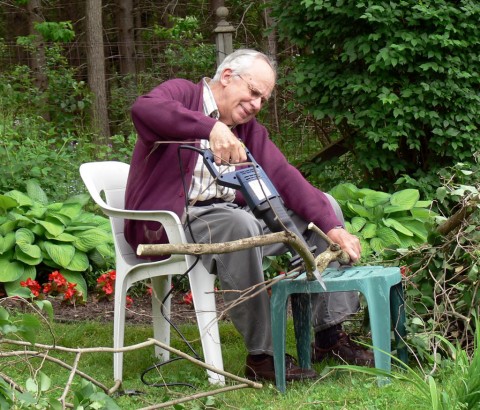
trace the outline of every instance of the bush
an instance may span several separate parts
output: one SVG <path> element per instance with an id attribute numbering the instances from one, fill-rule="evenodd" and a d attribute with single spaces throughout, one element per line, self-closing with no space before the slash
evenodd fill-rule
<path id="1" fill-rule="evenodd" d="M 28 184 L 28 195 L 14 190 L 0 196 L 0 282 L 4 283 L 5 290 L 9 296 L 18 295 L 29 298 L 30 290 L 21 287 L 20 282 L 36 278 L 38 274 L 44 274 L 58 269 L 68 281 L 75 284 L 86 300 L 87 285 L 83 276 L 84 272 L 111 266 L 114 255 L 109 219 L 81 210 L 89 199 L 88 195 L 79 195 L 62 202 L 49 203 L 48 198 L 37 182 L 31 180 Z"/>
<path id="2" fill-rule="evenodd" d="M 272 5 L 279 35 L 302 50 L 292 57 L 294 67 L 287 81 L 294 87 L 299 102 L 304 104 L 317 119 L 330 118 L 341 131 L 347 145 L 368 177 L 370 186 L 388 189 L 387 182 L 402 174 L 418 176 L 417 171 L 430 174 L 440 167 L 470 160 L 474 152 L 480 149 L 479 126 L 480 112 L 479 77 L 480 31 L 478 23 L 480 7 L 477 3 L 466 1 L 453 2 L 444 0 L 415 3 L 396 1 L 378 3 L 350 1 L 334 2 L 315 0 L 307 0 L 300 2 L 276 2 Z"/>

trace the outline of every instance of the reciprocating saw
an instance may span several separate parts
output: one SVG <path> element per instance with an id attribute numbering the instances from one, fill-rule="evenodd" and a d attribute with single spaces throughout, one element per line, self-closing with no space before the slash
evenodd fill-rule
<path id="1" fill-rule="evenodd" d="M 254 216 L 263 220 L 268 228 L 273 232 L 279 232 L 287 230 L 295 234 L 304 242 L 306 247 L 309 248 L 302 235 L 288 214 L 284 206 L 281 197 L 263 169 L 255 160 L 248 149 L 245 148 L 248 162 L 252 165 L 227 173 L 220 173 L 215 164 L 215 159 L 211 150 L 207 149 L 202 151 L 205 166 L 216 180 L 219 185 L 235 189 L 240 191 L 245 199 Z M 293 267 L 299 264 L 301 260 L 295 249 L 289 246 L 293 256 L 290 263 Z M 319 273 L 315 271 L 315 275 L 324 287 L 323 281 Z M 311 252 L 316 249 L 310 249 Z"/>

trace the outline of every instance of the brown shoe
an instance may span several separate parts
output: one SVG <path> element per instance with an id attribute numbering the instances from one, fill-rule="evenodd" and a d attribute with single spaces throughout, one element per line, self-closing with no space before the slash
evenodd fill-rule
<path id="1" fill-rule="evenodd" d="M 331 358 L 337 360 L 350 364 L 370 367 L 374 367 L 374 357 L 373 352 L 358 344 L 352 341 L 346 333 L 340 331 L 337 343 L 329 348 L 321 348 L 312 343 L 312 362 L 315 363 Z"/>
<path id="2" fill-rule="evenodd" d="M 252 355 L 248 355 L 246 361 L 246 366 L 245 375 L 247 379 L 254 380 L 259 380 L 261 379 L 271 381 L 275 381 L 274 361 L 273 356 L 265 355 L 264 360 L 254 360 Z M 309 379 L 314 379 L 318 377 L 316 372 L 312 369 L 303 369 L 296 365 L 293 357 L 287 354 L 285 357 L 286 369 L 286 381 L 295 381 Z"/>

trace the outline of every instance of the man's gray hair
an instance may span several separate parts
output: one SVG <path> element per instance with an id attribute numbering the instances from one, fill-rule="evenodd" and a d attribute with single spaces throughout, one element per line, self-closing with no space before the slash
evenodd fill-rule
<path id="1" fill-rule="evenodd" d="M 225 57 L 225 58 L 222 62 L 218 67 L 215 75 L 212 80 L 214 82 L 218 82 L 224 69 L 228 68 L 232 70 L 233 74 L 243 74 L 247 72 L 250 68 L 254 60 L 258 59 L 262 59 L 270 66 L 276 78 L 276 66 L 275 62 L 271 58 L 264 54 L 258 51 L 251 49 L 239 49 Z"/>

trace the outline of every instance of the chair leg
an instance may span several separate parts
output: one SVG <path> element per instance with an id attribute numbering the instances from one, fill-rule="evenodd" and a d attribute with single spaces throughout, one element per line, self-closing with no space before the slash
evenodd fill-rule
<path id="1" fill-rule="evenodd" d="M 286 369 L 285 358 L 286 330 L 287 306 L 288 296 L 285 291 L 281 286 L 273 286 L 270 302 L 271 316 L 271 323 L 274 357 L 274 364 L 277 390 L 285 394 L 286 388 Z"/>
<path id="2" fill-rule="evenodd" d="M 125 281 L 119 281 L 118 278 L 115 287 L 114 312 L 114 323 L 113 346 L 116 349 L 124 347 L 125 314 L 127 285 Z M 119 352 L 113 354 L 114 378 L 115 381 L 119 380 L 123 382 L 123 352 Z"/>
<path id="3" fill-rule="evenodd" d="M 310 294 L 303 293 L 303 294 L 291 294 L 292 313 L 297 347 L 297 354 L 300 367 L 306 369 L 311 368 L 311 317 Z"/>
<path id="4" fill-rule="evenodd" d="M 171 281 L 171 277 L 166 275 L 152 278 L 151 280 L 152 290 L 152 318 L 153 322 L 154 338 L 165 345 L 170 345 L 170 325 L 169 323 L 162 314 L 162 302 L 166 294 L 170 291 Z M 169 360 L 170 356 L 170 352 L 167 350 L 155 345 L 155 356 L 163 362 Z M 168 319 L 170 316 L 170 311 L 171 299 L 170 297 L 163 303 L 163 313 Z"/>
<path id="5" fill-rule="evenodd" d="M 397 356 L 404 364 L 408 364 L 408 352 L 405 344 L 406 336 L 406 330 L 405 323 L 406 319 L 405 310 L 404 294 L 402 284 L 401 282 L 391 288 L 390 295 L 391 315 L 394 328 L 394 332 L 396 343 Z"/>
<path id="6" fill-rule="evenodd" d="M 390 373 L 391 367 L 391 343 L 390 334 L 391 328 L 389 311 L 390 305 L 389 300 L 385 297 L 380 297 L 380 295 L 370 292 L 361 292 L 365 295 L 369 309 L 370 323 L 374 352 L 375 367 Z M 379 378 L 378 382 L 380 385 L 386 382 L 385 378 Z"/>
<path id="7" fill-rule="evenodd" d="M 190 275 L 190 282 L 192 294 L 202 346 L 205 363 L 215 367 L 220 370 L 223 370 L 223 362 L 215 300 L 214 289 L 215 275 L 210 274 L 204 269 L 200 267 L 194 269 Z M 213 384 L 225 384 L 225 377 L 222 375 L 207 369 L 209 382 Z"/>

